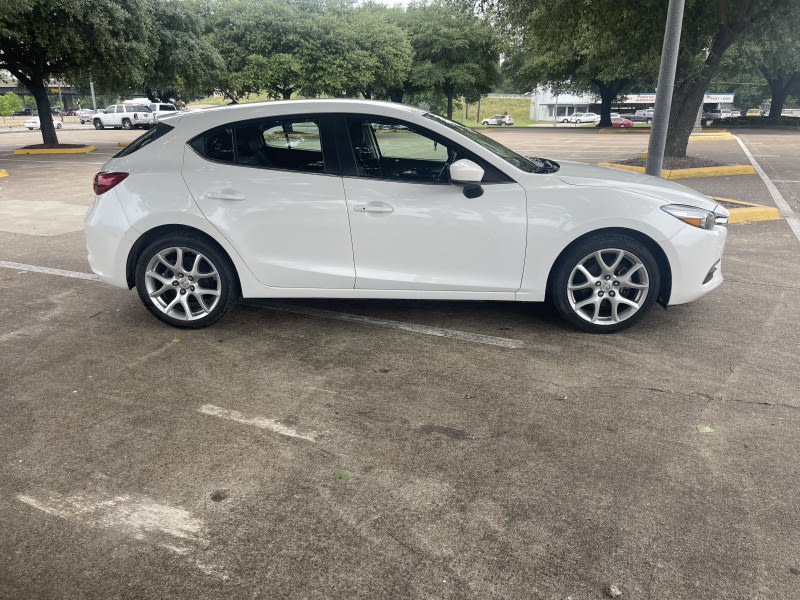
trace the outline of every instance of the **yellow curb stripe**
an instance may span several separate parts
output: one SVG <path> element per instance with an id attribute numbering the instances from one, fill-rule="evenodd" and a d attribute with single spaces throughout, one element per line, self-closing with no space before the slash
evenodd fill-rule
<path id="1" fill-rule="evenodd" d="M 88 153 L 95 150 L 94 146 L 93 145 L 76 148 L 40 149 L 29 149 L 23 148 L 14 150 L 13 154 L 17 155 L 40 154 L 71 154 Z"/>
<path id="2" fill-rule="evenodd" d="M 673 179 L 692 178 L 748 174 L 755 174 L 755 170 L 753 166 L 749 165 L 731 165 L 727 166 L 683 169 L 662 170 L 662 177 L 666 179 Z M 603 162 L 598 164 L 603 166 L 642 173 L 646 172 L 644 167 Z"/>
<path id="3" fill-rule="evenodd" d="M 8 172 L 4 169 L 0 169 L 0 177 L 5 177 L 9 176 Z"/>
<path id="4" fill-rule="evenodd" d="M 753 222 L 757 221 L 782 220 L 778 209 L 774 207 L 714 196 L 709 197 L 720 202 L 739 205 L 742 208 L 729 208 L 730 216 L 728 222 L 732 223 Z"/>
<path id="5" fill-rule="evenodd" d="M 118 142 L 117 145 L 119 147 L 124 147 L 130 144 L 130 142 Z"/>

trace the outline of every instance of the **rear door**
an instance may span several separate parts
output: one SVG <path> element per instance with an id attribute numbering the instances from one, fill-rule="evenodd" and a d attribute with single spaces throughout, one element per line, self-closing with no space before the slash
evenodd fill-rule
<path id="1" fill-rule="evenodd" d="M 183 173 L 185 181 L 207 219 L 230 241 L 260 283 L 271 287 L 317 289 L 353 289 L 355 277 L 348 219 L 341 176 L 337 173 L 335 152 L 323 152 L 319 119 L 312 116 L 241 121 L 211 130 L 195 138 L 185 150 Z"/>

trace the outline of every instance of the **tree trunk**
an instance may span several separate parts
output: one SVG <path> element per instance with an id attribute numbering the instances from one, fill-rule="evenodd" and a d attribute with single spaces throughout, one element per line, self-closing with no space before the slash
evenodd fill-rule
<path id="1" fill-rule="evenodd" d="M 598 88 L 601 98 L 601 118 L 599 123 L 599 127 L 612 127 L 612 123 L 610 115 L 611 111 L 611 104 L 623 88 L 628 82 L 624 80 L 617 80 L 610 82 L 604 82 L 597 80 L 592 80 L 592 83 Z"/>
<path id="2" fill-rule="evenodd" d="M 48 95 L 43 79 L 31 79 L 28 88 L 36 102 L 39 115 L 39 120 L 43 143 L 50 145 L 54 145 L 59 143 L 56 133 Z"/>
<path id="3" fill-rule="evenodd" d="M 452 120 L 453 110 L 453 93 L 448 91 L 447 96 L 447 118 L 451 120 Z"/>
<path id="4" fill-rule="evenodd" d="M 768 119 L 775 121 L 779 120 L 787 96 L 786 89 L 781 80 L 767 80 L 771 91 L 771 100 Z"/>

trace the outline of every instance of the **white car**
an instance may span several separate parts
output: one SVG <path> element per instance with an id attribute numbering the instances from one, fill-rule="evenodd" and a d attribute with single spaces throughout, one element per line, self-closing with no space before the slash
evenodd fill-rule
<path id="1" fill-rule="evenodd" d="M 24 122 L 24 126 L 30 130 L 39 129 L 40 127 L 40 121 L 38 116 L 31 116 Z M 58 121 L 54 116 L 53 121 L 54 126 L 56 129 L 60 129 L 63 127 L 63 123 L 59 120 Z"/>
<path id="2" fill-rule="evenodd" d="M 590 112 L 584 113 L 576 113 L 572 115 L 569 119 L 570 122 L 578 124 L 587 123 L 597 123 L 600 119 L 600 115 Z"/>
<path id="3" fill-rule="evenodd" d="M 509 126 L 514 125 L 514 121 L 511 115 L 506 114 L 504 115 L 495 115 L 488 118 L 482 120 L 482 125 L 486 126 L 491 125 L 507 125 Z"/>
<path id="4" fill-rule="evenodd" d="M 124 288 L 136 288 L 144 305 L 158 318 L 180 328 L 206 327 L 220 318 L 241 298 L 376 298 L 552 301 L 566 320 L 589 332 L 617 331 L 637 322 L 657 300 L 663 305 L 689 303 L 722 283 L 721 259 L 726 238 L 728 211 L 706 196 L 672 182 L 628 171 L 521 156 L 481 133 L 423 110 L 397 104 L 354 100 L 299 100 L 243 105 L 180 113 L 145 133 L 104 164 L 94 181 L 95 201 L 87 215 L 85 228 L 90 266 L 105 282 Z"/>

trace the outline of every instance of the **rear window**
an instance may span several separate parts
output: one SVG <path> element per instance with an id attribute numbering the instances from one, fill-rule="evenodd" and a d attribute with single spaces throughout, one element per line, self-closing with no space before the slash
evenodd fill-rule
<path id="1" fill-rule="evenodd" d="M 151 112 L 149 108 L 147 106 L 141 105 L 125 105 L 125 108 L 126 112 Z"/>
<path id="2" fill-rule="evenodd" d="M 159 122 L 156 126 L 152 128 L 132 142 L 115 155 L 115 158 L 123 157 L 132 154 L 145 146 L 170 132 L 174 127 L 164 123 Z"/>

